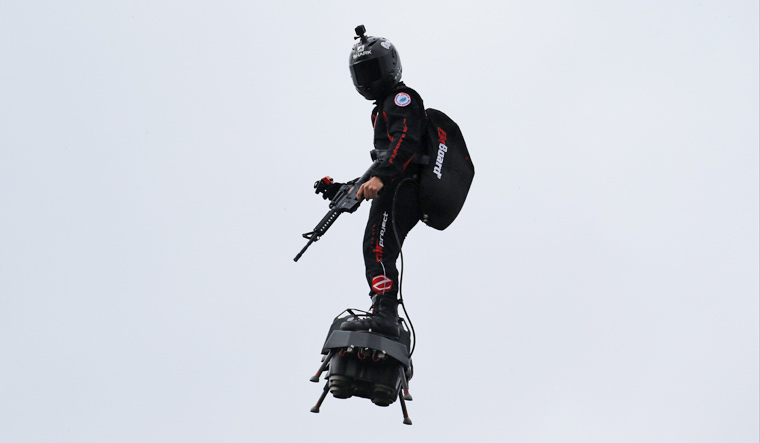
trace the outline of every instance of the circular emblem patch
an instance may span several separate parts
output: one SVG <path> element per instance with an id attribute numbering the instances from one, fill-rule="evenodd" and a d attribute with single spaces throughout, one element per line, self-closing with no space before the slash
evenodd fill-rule
<path id="1" fill-rule="evenodd" d="M 411 97 L 406 93 L 401 92 L 396 95 L 394 101 L 396 105 L 400 107 L 404 107 L 410 104 L 411 102 Z"/>
<path id="2" fill-rule="evenodd" d="M 376 294 L 380 294 L 384 293 L 392 288 L 393 282 L 390 278 L 382 274 L 377 276 L 373 277 L 372 283 L 372 287 Z"/>

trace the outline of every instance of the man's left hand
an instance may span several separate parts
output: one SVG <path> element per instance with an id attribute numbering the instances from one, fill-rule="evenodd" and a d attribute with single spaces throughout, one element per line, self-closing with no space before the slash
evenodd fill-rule
<path id="1" fill-rule="evenodd" d="M 368 200 L 373 199 L 378 197 L 379 193 L 383 187 L 383 183 L 381 179 L 377 177 L 372 177 L 372 178 L 363 184 L 362 184 L 357 193 L 357 199 L 359 200 L 363 199 Z"/>

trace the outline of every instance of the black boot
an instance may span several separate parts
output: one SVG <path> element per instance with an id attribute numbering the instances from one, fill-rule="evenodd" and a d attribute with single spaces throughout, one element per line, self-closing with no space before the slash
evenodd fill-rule
<path id="1" fill-rule="evenodd" d="M 349 321 L 342 323 L 340 329 L 350 331 L 369 331 L 384 335 L 394 339 L 398 339 L 400 335 L 400 326 L 398 312 L 398 300 L 394 297 L 376 295 L 373 298 L 373 304 L 370 318 L 366 319 Z"/>

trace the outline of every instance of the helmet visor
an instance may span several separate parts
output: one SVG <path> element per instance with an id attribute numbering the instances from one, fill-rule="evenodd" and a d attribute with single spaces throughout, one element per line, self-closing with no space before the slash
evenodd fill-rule
<path id="1" fill-rule="evenodd" d="M 364 87 L 369 86 L 373 83 L 383 78 L 387 74 L 393 71 L 393 62 L 386 57 L 381 58 L 377 58 L 361 61 L 355 64 L 350 65 L 351 72 L 356 86 Z"/>

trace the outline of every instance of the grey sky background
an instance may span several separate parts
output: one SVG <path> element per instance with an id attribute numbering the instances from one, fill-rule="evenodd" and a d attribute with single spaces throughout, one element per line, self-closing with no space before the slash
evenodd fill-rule
<path id="1" fill-rule="evenodd" d="M 0 8 L 0 427 L 8 442 L 327 441 L 694 442 L 756 442 L 760 436 L 759 251 L 759 3 L 752 1 L 610 1 L 402 2 L 381 2 L 82 2 L 5 1 Z M 348 181 L 369 166 L 371 104 L 354 92 L 346 66 L 355 25 L 391 40 L 400 51 L 406 83 L 421 92 L 427 106 L 444 110 L 461 125 L 475 162 L 476 178 L 461 217 L 444 233 L 419 225 L 405 244 L 404 295 L 419 336 L 409 410 L 414 426 L 403 426 L 398 403 L 382 409 L 363 399 L 327 399 L 320 414 L 309 413 L 322 388 L 307 381 L 319 366 L 319 351 L 332 318 L 346 307 L 368 308 L 360 246 L 367 208 L 343 217 L 297 264 L 291 261 L 328 207 L 310 187 L 324 174 Z"/>

